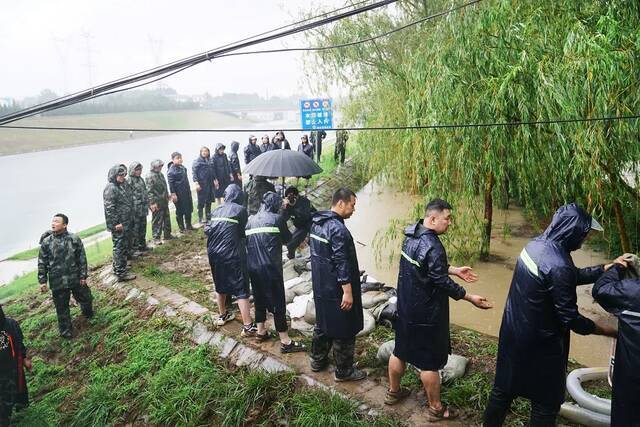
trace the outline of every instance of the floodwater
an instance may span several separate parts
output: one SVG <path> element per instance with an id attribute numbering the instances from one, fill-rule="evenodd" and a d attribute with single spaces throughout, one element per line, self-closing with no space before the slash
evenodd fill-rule
<path id="1" fill-rule="evenodd" d="M 0 260 L 37 245 L 41 233 L 49 228 L 52 216 L 58 212 L 67 214 L 70 219 L 69 230 L 75 232 L 104 222 L 102 193 L 107 181 L 107 170 L 115 164 L 123 163 L 128 166 L 134 160 L 143 163 L 143 176 L 148 173 L 150 162 L 158 157 L 168 163 L 171 153 L 175 151 L 181 152 L 191 180 L 191 163 L 198 155 L 200 146 L 207 146 L 213 151 L 216 144 L 222 141 L 226 146 L 226 154 L 230 155 L 230 141 L 240 141 L 240 159 L 244 161 L 242 151 L 248 140 L 249 133 L 183 133 L 139 139 L 129 139 L 121 141 L 0 157 L 0 165 L 4 178 L 4 208 L 0 210 L 0 223 L 5 224 L 0 240 Z M 246 124 L 248 128 L 285 128 L 295 123 L 280 121 L 276 122 Z M 299 131 L 285 134 L 293 149 L 297 149 L 300 139 Z M 259 141 L 262 134 L 256 134 Z M 276 132 L 268 132 L 271 137 Z"/>
<path id="2" fill-rule="evenodd" d="M 491 247 L 492 260 L 488 262 L 477 262 L 473 267 L 479 278 L 477 282 L 464 285 L 468 292 L 483 295 L 491 301 L 494 307 L 490 310 L 478 310 L 466 301 L 451 301 L 451 322 L 493 336 L 498 336 L 503 311 L 517 257 L 524 246 L 533 235 L 520 210 L 512 208 L 507 211 L 495 210 Z M 381 253 L 382 262 L 377 264 L 373 244 L 377 231 L 386 229 L 389 220 L 406 218 L 410 213 L 416 199 L 395 191 L 372 181 L 359 192 L 355 213 L 346 223 L 355 240 L 361 270 L 365 269 L 372 276 L 388 285 L 395 287 L 397 283 L 399 248 L 400 243 L 384 248 Z M 598 336 L 583 336 L 571 334 L 571 351 L 570 356 L 585 366 L 606 366 L 608 362 L 611 339 Z M 578 305 L 582 314 L 593 319 L 612 319 L 609 315 L 596 304 L 591 297 L 591 286 L 580 286 L 578 290 Z M 603 263 L 607 261 L 598 253 L 585 248 L 571 254 L 577 267 L 584 267 Z M 512 231 L 507 239 L 503 238 L 503 226 L 506 221 Z M 395 258 L 391 265 L 386 261 L 393 250 Z"/>

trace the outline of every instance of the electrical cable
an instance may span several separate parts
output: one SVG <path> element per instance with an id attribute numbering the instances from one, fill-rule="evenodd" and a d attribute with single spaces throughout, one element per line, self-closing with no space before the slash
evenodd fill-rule
<path id="1" fill-rule="evenodd" d="M 105 84 L 88 89 L 68 98 L 59 98 L 39 107 L 32 107 L 0 117 L 0 124 L 6 124 L 34 114 L 84 101 L 100 94 L 128 85 L 166 74 L 191 65 L 195 65 L 213 59 L 217 56 L 250 46 L 263 43 L 299 33 L 382 7 L 394 3 L 399 0 L 381 0 L 374 3 L 332 16 L 328 17 L 281 32 L 236 44 L 231 46 L 206 52 L 159 68 L 153 71 L 135 77 L 127 78 L 109 84 Z"/>
<path id="2" fill-rule="evenodd" d="M 446 124 L 395 126 L 378 126 L 323 128 L 323 130 L 379 131 L 384 130 L 426 130 L 449 129 L 502 127 L 535 126 L 558 124 L 631 120 L 640 119 L 640 114 L 621 116 L 608 116 L 587 118 L 557 119 L 523 121 L 503 122 L 469 123 L 453 124 Z M 83 127 L 62 127 L 32 126 L 0 125 L 0 129 L 60 130 L 65 131 L 96 131 L 129 132 L 188 133 L 244 133 L 281 131 L 286 132 L 304 132 L 312 129 L 294 128 L 246 128 L 242 129 L 208 128 L 167 129 L 149 128 L 105 128 Z"/>

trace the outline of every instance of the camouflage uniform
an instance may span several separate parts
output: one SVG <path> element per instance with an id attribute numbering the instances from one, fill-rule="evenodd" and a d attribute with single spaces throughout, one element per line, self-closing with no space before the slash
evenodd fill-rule
<path id="1" fill-rule="evenodd" d="M 82 313 L 87 317 L 93 317 L 92 295 L 88 286 L 79 284 L 81 280 L 87 280 L 87 262 L 83 243 L 80 238 L 71 233 L 65 231 L 59 234 L 52 234 L 44 238 L 41 244 L 38 259 L 38 280 L 40 284 L 48 283 L 52 293 L 57 315 L 60 334 L 64 336 L 71 336 L 72 328 L 69 305 L 71 293 L 80 306 Z"/>
<path id="2" fill-rule="evenodd" d="M 162 231 L 164 231 L 164 238 L 171 238 L 171 226 L 168 201 L 169 196 L 167 187 L 167 183 L 163 174 L 159 171 L 152 170 L 163 164 L 161 160 L 154 160 L 151 164 L 151 171 L 146 177 L 146 183 L 148 194 L 148 201 L 150 205 L 156 204 L 158 208 L 156 212 L 152 212 L 152 234 L 154 239 L 160 239 Z"/>
<path id="3" fill-rule="evenodd" d="M 340 159 L 340 163 L 343 164 L 345 159 L 346 145 L 347 141 L 349 137 L 347 130 L 338 130 L 336 133 L 336 141 L 334 149 L 334 159 L 337 164 L 339 157 Z"/>
<path id="4" fill-rule="evenodd" d="M 146 238 L 147 216 L 149 206 L 147 189 L 144 179 L 141 177 L 133 176 L 134 170 L 142 165 L 138 162 L 132 162 L 129 167 L 129 175 L 127 178 L 127 182 L 132 192 L 134 206 L 133 211 L 134 215 L 133 220 L 133 233 L 132 244 L 133 250 L 146 250 Z"/>
<path id="5" fill-rule="evenodd" d="M 126 168 L 121 165 L 115 165 L 109 170 L 108 177 L 108 183 L 103 192 L 104 210 L 107 229 L 111 232 L 113 244 L 113 269 L 115 274 L 120 278 L 127 276 L 127 261 L 129 236 L 134 232 L 132 228 L 133 222 L 133 199 L 126 183 L 119 184 L 115 178 L 122 173 L 123 167 L 126 174 Z M 117 232 L 115 227 L 119 224 L 122 224 L 123 230 Z"/>

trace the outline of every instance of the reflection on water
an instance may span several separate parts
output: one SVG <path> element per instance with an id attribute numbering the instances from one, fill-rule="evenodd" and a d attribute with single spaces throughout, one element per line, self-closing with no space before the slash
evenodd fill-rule
<path id="1" fill-rule="evenodd" d="M 456 324 L 494 336 L 498 335 L 505 302 L 508 292 L 516 259 L 523 247 L 532 236 L 531 232 L 520 210 L 512 208 L 508 211 L 494 210 L 494 224 L 491 246 L 492 262 L 479 262 L 473 266 L 480 278 L 476 283 L 463 285 L 470 292 L 486 296 L 494 305 L 493 310 L 477 310 L 465 301 L 456 302 L 451 299 L 451 321 Z M 386 262 L 376 265 L 372 242 L 377 231 L 386 228 L 390 220 L 406 218 L 410 213 L 416 199 L 393 190 L 383 185 L 370 182 L 359 192 L 355 214 L 346 223 L 357 242 L 356 246 L 360 267 L 379 280 L 395 288 L 397 280 L 399 248 L 389 247 L 382 251 L 381 259 L 386 260 L 391 251 L 395 249 L 396 260 L 390 265 Z M 611 339 L 597 336 L 583 336 L 572 334 L 571 356 L 580 363 L 589 366 L 607 366 Z M 581 313 L 593 319 L 609 317 L 591 298 L 591 286 L 580 286 L 578 290 L 578 302 Z M 587 249 L 581 249 L 572 254 L 575 263 L 579 268 L 606 262 L 602 255 Z M 507 239 L 503 239 L 503 226 L 506 221 L 512 231 Z"/>

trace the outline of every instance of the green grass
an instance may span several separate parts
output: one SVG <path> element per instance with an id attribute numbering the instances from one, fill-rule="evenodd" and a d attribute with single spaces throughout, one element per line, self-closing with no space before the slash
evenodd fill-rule
<path id="1" fill-rule="evenodd" d="M 30 260 L 38 257 L 40 247 L 35 247 L 30 249 L 20 252 L 8 258 L 8 260 Z M 106 224 L 102 223 L 104 224 L 97 225 L 81 231 L 76 234 L 82 239 L 83 239 L 102 232 L 106 230 Z"/>
<path id="2" fill-rule="evenodd" d="M 215 351 L 207 346 L 195 346 L 186 339 L 183 327 L 165 318 L 149 317 L 135 307 L 116 301 L 111 293 L 93 289 L 96 316 L 90 322 L 78 317 L 80 311 L 76 306 L 71 310 L 77 335 L 73 340 L 61 340 L 57 335 L 57 324 L 53 306 L 46 303 L 48 295 L 32 292 L 5 307 L 7 314 L 20 322 L 35 367 L 28 377 L 31 405 L 13 416 L 13 426 L 47 426 L 51 425 L 90 426 L 122 425 L 126 424 L 194 426 L 209 425 L 233 426 L 244 425 L 345 426 L 383 426 L 398 425 L 388 418 L 369 418 L 357 413 L 355 404 L 325 391 L 300 387 L 292 373 L 269 374 L 230 367 L 217 358 Z"/>

